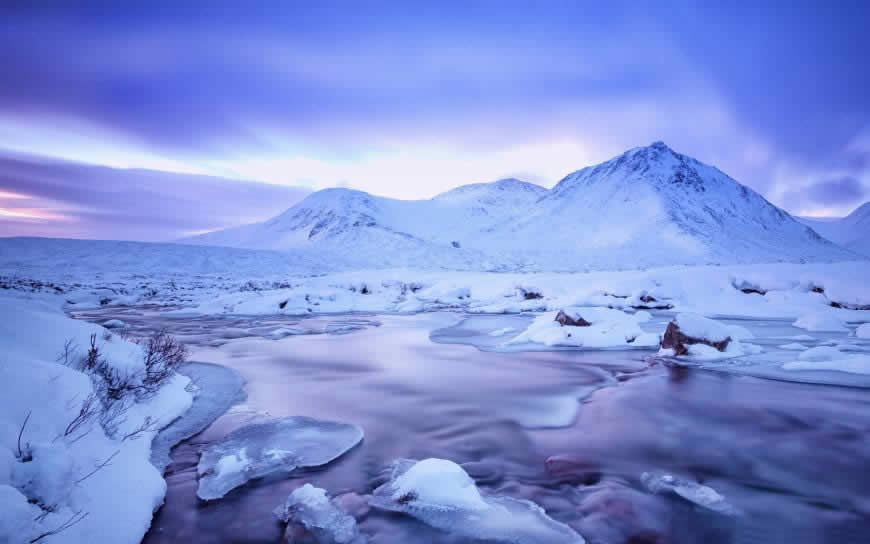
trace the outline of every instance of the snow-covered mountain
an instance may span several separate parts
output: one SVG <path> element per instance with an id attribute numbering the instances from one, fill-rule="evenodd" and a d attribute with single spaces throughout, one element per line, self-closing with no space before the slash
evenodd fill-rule
<path id="1" fill-rule="evenodd" d="M 362 267 L 399 266 L 470 269 L 576 270 L 587 268 L 633 268 L 652 265 L 856 259 L 856 255 L 827 241 L 758 194 L 714 168 L 679 154 L 660 142 L 631 150 L 610 161 L 569 174 L 551 190 L 513 179 L 462 186 L 428 200 L 404 201 L 374 196 L 360 191 L 336 188 L 320 191 L 266 222 L 185 239 L 186 243 L 280 250 L 305 248 L 333 254 Z"/>
<path id="2" fill-rule="evenodd" d="M 851 250 L 866 256 L 870 256 L 870 202 L 866 202 L 846 217 L 834 219 L 823 219 L 803 217 L 799 219 L 827 239 Z"/>

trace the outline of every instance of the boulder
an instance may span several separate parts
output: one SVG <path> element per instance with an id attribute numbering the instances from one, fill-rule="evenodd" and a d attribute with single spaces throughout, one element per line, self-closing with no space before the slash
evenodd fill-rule
<path id="1" fill-rule="evenodd" d="M 675 355 L 680 356 L 688 355 L 688 345 L 697 344 L 704 344 L 712 347 L 721 352 L 725 351 L 731 339 L 729 336 L 719 340 L 711 340 L 706 338 L 691 336 L 684 333 L 676 322 L 672 321 L 668 325 L 661 341 L 661 347 L 665 349 L 673 349 Z"/>
<path id="2" fill-rule="evenodd" d="M 591 326 L 591 323 L 587 321 L 581 316 L 577 314 L 570 315 L 563 310 L 560 310 L 554 320 L 564 326 L 571 326 L 586 327 Z"/>

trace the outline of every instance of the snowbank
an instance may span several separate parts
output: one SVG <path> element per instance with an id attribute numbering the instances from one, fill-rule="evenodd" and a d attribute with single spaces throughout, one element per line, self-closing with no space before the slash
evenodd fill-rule
<path id="1" fill-rule="evenodd" d="M 149 461 L 152 439 L 158 430 L 185 412 L 190 405 L 189 380 L 177 374 L 154 395 L 128 406 L 121 416 L 104 425 L 98 413 L 99 401 L 91 396 L 95 389 L 89 376 L 60 362 L 83 358 L 93 335 L 109 367 L 124 375 L 143 371 L 143 348 L 127 341 L 99 326 L 69 319 L 55 307 L 56 301 L 44 296 L 15 296 L 5 292 L 0 297 L 0 343 L 5 349 L 0 361 L 0 508 L 0 542 L 25 542 L 51 532 L 39 542 L 75 543 L 104 542 L 109 534 L 113 543 L 138 543 L 150 525 L 153 511 L 162 503 L 166 488 L 161 474 Z M 77 418 L 82 413 L 93 416 Z"/>
<path id="2" fill-rule="evenodd" d="M 649 320 L 650 315 L 642 311 L 631 315 L 619 310 L 604 308 L 587 307 L 585 308 L 568 308 L 563 310 L 566 314 L 579 317 L 588 322 L 589 326 L 577 326 L 563 325 L 556 321 L 557 312 L 549 312 L 536 317 L 526 330 L 508 341 L 508 345 L 535 343 L 551 346 L 573 346 L 589 348 L 652 348 L 659 344 L 658 334 L 646 333 L 640 328 L 639 323 Z"/>
<path id="3" fill-rule="evenodd" d="M 782 368 L 786 370 L 802 371 L 819 370 L 837 371 L 855 374 L 870 374 L 870 354 L 846 354 L 833 347 L 825 346 L 819 346 L 806 350 L 798 355 L 798 360 L 783 364 Z"/>

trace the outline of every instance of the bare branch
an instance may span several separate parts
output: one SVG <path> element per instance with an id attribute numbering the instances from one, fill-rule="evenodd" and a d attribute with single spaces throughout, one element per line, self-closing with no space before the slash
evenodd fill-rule
<path id="1" fill-rule="evenodd" d="M 17 449 L 18 455 L 16 456 L 20 459 L 29 461 L 31 459 L 25 459 L 24 453 L 22 449 L 21 442 L 24 431 L 32 414 L 32 410 L 29 410 L 27 415 L 24 420 L 20 428 L 17 439 Z"/>
<path id="2" fill-rule="evenodd" d="M 75 484 L 77 485 L 84 481 L 95 474 L 100 470 L 110 465 L 110 463 L 120 452 L 120 450 L 116 450 L 115 452 L 104 461 L 96 466 L 92 471 L 76 481 Z"/>
<path id="3" fill-rule="evenodd" d="M 86 518 L 90 514 L 87 512 L 83 512 L 80 510 L 76 512 L 68 519 L 64 523 L 52 530 L 45 532 L 30 540 L 30 544 L 33 544 L 49 536 L 52 536 L 60 533 L 72 527 Z"/>

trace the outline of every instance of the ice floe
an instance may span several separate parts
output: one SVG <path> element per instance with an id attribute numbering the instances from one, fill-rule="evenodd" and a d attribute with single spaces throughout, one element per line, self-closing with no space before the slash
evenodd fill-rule
<path id="1" fill-rule="evenodd" d="M 582 544 L 585 540 L 571 528 L 550 518 L 541 507 L 529 501 L 500 496 L 487 496 L 481 493 L 474 482 L 460 466 L 450 461 L 441 459 L 428 459 L 421 461 L 402 459 L 394 462 L 390 480 L 375 490 L 371 500 L 372 507 L 408 514 L 431 526 L 460 537 L 515 544 Z"/>
<path id="2" fill-rule="evenodd" d="M 793 326 L 815 332 L 841 332 L 846 330 L 845 325 L 841 319 L 827 312 L 815 312 L 805 314 L 800 317 L 794 322 Z"/>
<path id="3" fill-rule="evenodd" d="M 324 489 L 318 488 L 307 483 L 292 492 L 284 504 L 275 509 L 274 513 L 280 520 L 288 523 L 287 533 L 306 532 L 313 536 L 318 544 L 364 544 L 368 540 L 359 532 L 355 518 L 347 513 L 335 500 L 331 500 Z M 284 539 L 292 542 L 296 540 Z"/>
<path id="4" fill-rule="evenodd" d="M 824 346 L 819 346 L 806 350 L 798 355 L 798 360 L 785 363 L 781 367 L 786 370 L 801 371 L 822 370 L 837 371 L 855 374 L 870 374 L 870 354 L 863 353 L 857 354 L 847 354 L 834 347 Z"/>
<path id="5" fill-rule="evenodd" d="M 644 472 L 641 476 L 641 481 L 647 489 L 654 493 L 672 492 L 688 501 L 713 511 L 727 515 L 739 515 L 739 510 L 732 505 L 720 494 L 712 488 L 690 480 L 679 478 L 671 474 L 656 471 L 654 472 Z"/>
<path id="6" fill-rule="evenodd" d="M 220 499 L 228 492 L 250 480 L 278 472 L 290 472 L 298 468 L 322 466 L 336 459 L 358 444 L 364 437 L 363 429 L 356 425 L 317 420 L 308 417 L 294 416 L 270 422 L 247 425 L 232 432 L 222 440 L 209 446 L 202 454 L 197 469 L 199 477 L 198 497 L 204 500 Z"/>

